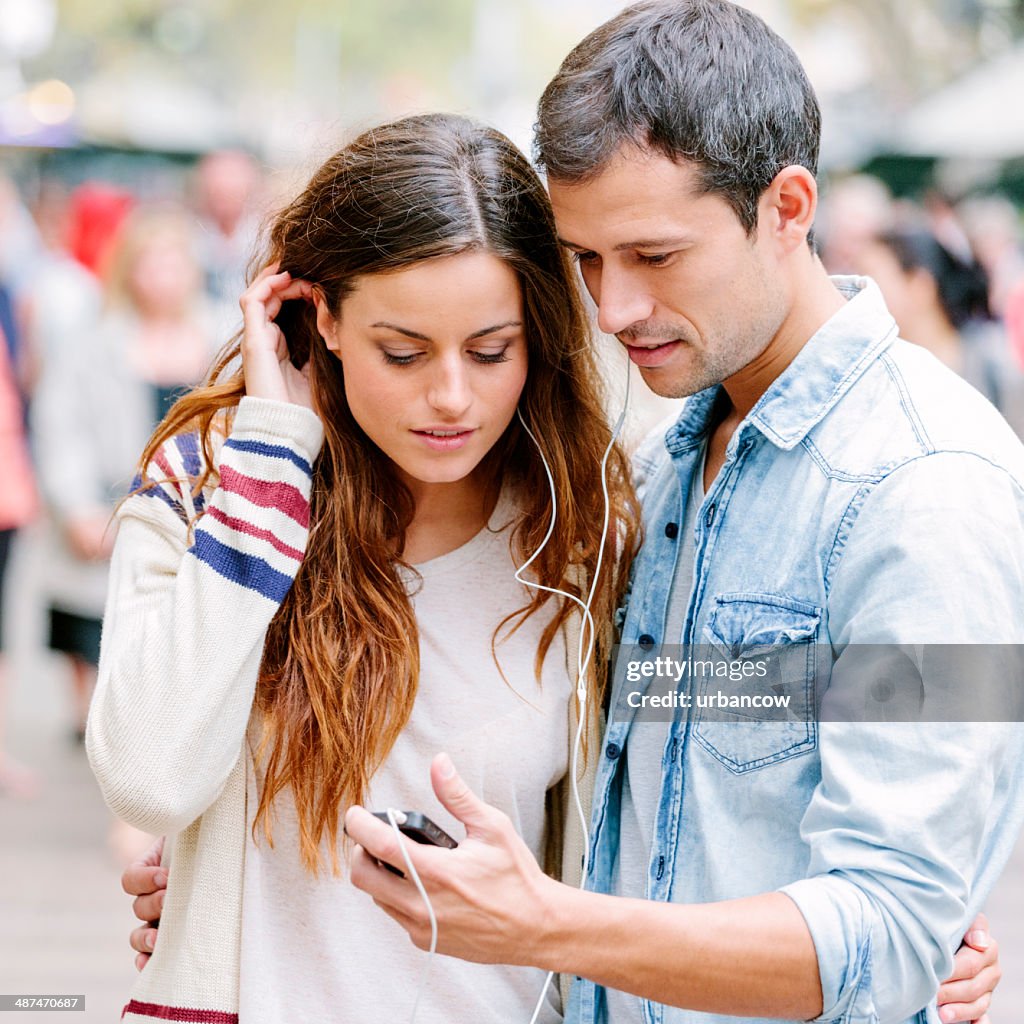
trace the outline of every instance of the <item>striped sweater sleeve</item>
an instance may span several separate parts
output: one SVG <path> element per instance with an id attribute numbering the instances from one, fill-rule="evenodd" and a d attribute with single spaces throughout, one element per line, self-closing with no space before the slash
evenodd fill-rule
<path id="1" fill-rule="evenodd" d="M 290 404 L 246 397 L 241 402 L 230 434 L 219 453 L 219 483 L 208 499 L 192 496 L 188 482 L 163 479 L 199 476 L 201 461 L 195 438 L 177 437 L 163 446 L 146 476 L 163 482 L 129 498 L 120 510 L 104 624 L 98 681 L 89 716 L 86 742 L 88 757 L 107 803 L 118 817 L 156 835 L 180 831 L 202 814 L 219 795 L 242 749 L 267 628 L 288 592 L 303 557 L 308 536 L 312 465 L 324 440 L 321 422 L 310 410 Z M 190 543 L 187 521 L 199 513 Z"/>

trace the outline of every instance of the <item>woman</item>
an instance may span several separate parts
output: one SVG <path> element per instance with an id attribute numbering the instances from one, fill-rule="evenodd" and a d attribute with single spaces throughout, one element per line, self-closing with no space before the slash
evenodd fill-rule
<path id="1" fill-rule="evenodd" d="M 139 451 L 178 393 L 202 380 L 213 352 L 212 333 L 202 298 L 202 282 L 187 221 L 175 208 L 142 207 L 129 214 L 111 245 L 104 283 L 104 309 L 97 323 L 80 325 L 78 332 L 60 339 L 59 347 L 47 351 L 41 382 L 33 404 L 34 437 L 41 482 L 53 521 L 52 556 L 48 575 L 50 648 L 69 656 L 74 687 L 76 739 L 81 740 L 99 656 L 100 622 L 106 595 L 108 564 L 113 538 L 108 525 L 117 502 L 125 495 Z"/>
<path id="2" fill-rule="evenodd" d="M 136 827 L 170 836 L 163 862 L 172 865 L 157 949 L 125 1012 L 130 1022 L 205 1010 L 221 1020 L 378 1019 L 385 994 L 389 1016 L 408 1017 L 422 958 L 401 931 L 346 881 L 339 819 L 349 803 L 424 811 L 458 839 L 458 826 L 432 799 L 426 768 L 438 749 L 450 750 L 475 788 L 507 812 L 536 855 L 579 872 L 580 837 L 562 833 L 574 703 L 579 618 L 570 600 L 517 582 L 514 573 L 535 553 L 531 582 L 579 596 L 594 579 L 594 619 L 609 623 L 622 585 L 620 569 L 596 575 L 605 509 L 598 466 L 610 442 L 583 313 L 542 186 L 524 158 L 502 135 L 459 118 L 437 115 L 408 119 L 367 132 L 329 160 L 272 226 L 266 265 L 243 296 L 244 333 L 217 363 L 207 384 L 177 402 L 143 453 L 144 473 L 120 510 L 99 680 L 86 737 L 90 760 L 110 807 Z M 533 969 L 473 966 L 446 958 L 434 965 L 419 1020 L 529 1019 L 545 979 Z M 634 550 L 637 518 L 625 458 L 615 449 L 608 470 L 616 550 Z M 528 426 L 550 464 L 558 512 L 549 541 L 552 501 L 543 463 Z M 557 991 L 551 987 L 540 1020 L 560 1020 Z M 596 727 L 600 688 L 590 686 L 589 724 Z M 594 664 L 609 656 L 602 636 Z"/>
<path id="3" fill-rule="evenodd" d="M 932 232 L 925 229 L 903 227 L 883 233 L 866 246 L 859 258 L 859 271 L 873 278 L 878 284 L 904 338 L 926 348 L 990 400 L 1020 436 L 1024 438 L 1024 376 L 1012 352 L 1004 328 L 990 315 L 987 276 L 979 264 L 965 261 L 942 245 Z"/>
<path id="4" fill-rule="evenodd" d="M 0 464 L 3 468 L 4 479 L 0 492 L 0 797 L 7 795 L 23 798 L 34 796 L 38 788 L 35 774 L 6 752 L 6 714 L 8 690 L 7 661 L 4 645 L 3 617 L 5 590 L 9 557 L 18 529 L 27 525 L 34 518 L 37 502 L 27 443 L 24 434 L 24 417 L 21 397 L 14 372 L 12 353 L 6 334 L 0 329 Z"/>

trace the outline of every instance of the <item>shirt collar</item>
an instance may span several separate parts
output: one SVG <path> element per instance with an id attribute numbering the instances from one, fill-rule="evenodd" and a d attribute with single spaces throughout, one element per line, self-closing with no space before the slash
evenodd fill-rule
<path id="1" fill-rule="evenodd" d="M 750 423 L 772 443 L 785 450 L 793 449 L 827 414 L 897 336 L 898 329 L 882 298 L 880 290 L 870 278 L 851 277 L 831 277 L 832 282 L 848 300 L 808 341 L 790 364 L 771 385 L 747 416 L 745 423 Z M 722 386 L 718 384 L 694 395 L 687 402 L 680 417 L 667 433 L 665 440 L 670 453 L 680 453 L 698 443 L 708 431 L 713 408 Z"/>

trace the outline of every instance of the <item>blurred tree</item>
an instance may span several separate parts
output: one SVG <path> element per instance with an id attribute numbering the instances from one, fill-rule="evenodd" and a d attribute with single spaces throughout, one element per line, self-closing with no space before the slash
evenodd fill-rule
<path id="1" fill-rule="evenodd" d="M 879 91 L 908 102 L 960 75 L 976 63 L 1007 49 L 1024 34 L 1024 0 L 899 0 L 898 4 L 889 0 L 787 0 L 793 19 L 808 29 L 839 17 L 865 40 Z"/>

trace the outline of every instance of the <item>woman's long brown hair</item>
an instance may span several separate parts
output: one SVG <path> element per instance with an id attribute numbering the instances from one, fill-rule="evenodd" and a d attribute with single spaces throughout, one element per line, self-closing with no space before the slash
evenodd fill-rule
<path id="1" fill-rule="evenodd" d="M 587 321 L 568 256 L 559 245 L 546 192 L 527 160 L 502 134 L 456 115 L 425 115 L 405 119 L 365 132 L 321 166 L 300 196 L 274 219 L 264 260 L 320 286 L 332 315 L 341 316 L 344 298 L 360 275 L 392 271 L 426 260 L 476 250 L 492 253 L 515 269 L 522 290 L 529 368 L 519 409 L 543 446 L 554 477 L 558 514 L 553 536 L 531 569 L 537 582 L 578 594 L 575 565 L 593 574 L 605 511 L 598 466 L 610 439 Z M 347 402 L 342 368 L 317 332 L 312 304 L 291 300 L 277 316 L 296 367 L 310 361 L 313 404 L 325 427 L 325 443 L 314 467 L 308 549 L 290 591 L 268 628 L 254 704 L 263 722 L 261 756 L 266 755 L 265 777 L 253 830 L 261 823 L 270 842 L 271 802 L 288 786 L 294 791 L 304 865 L 315 874 L 321 865 L 320 844 L 326 835 L 336 873 L 339 816 L 347 805 L 363 800 L 369 782 L 410 717 L 419 682 L 417 622 L 398 569 L 414 502 L 390 462 L 354 421 Z M 213 438 L 226 429 L 245 390 L 237 335 L 218 358 L 205 384 L 179 400 L 154 433 L 141 459 L 148 467 L 160 446 L 179 433 L 198 430 L 205 468 L 193 491 L 215 480 Z M 548 481 L 536 449 L 515 418 L 487 458 L 496 478 L 515 484 L 520 513 L 512 531 L 512 552 L 521 564 L 539 547 L 552 513 Z M 637 543 L 638 515 L 626 458 L 616 446 L 608 466 L 613 536 L 604 566 L 592 605 L 597 623 L 610 622 L 629 559 Z M 537 672 L 557 632 L 574 611 L 571 602 L 532 589 L 523 606 L 498 627 L 513 628 L 553 600 L 559 602 L 537 649 Z M 597 665 L 607 664 L 608 640 L 600 638 Z"/>

